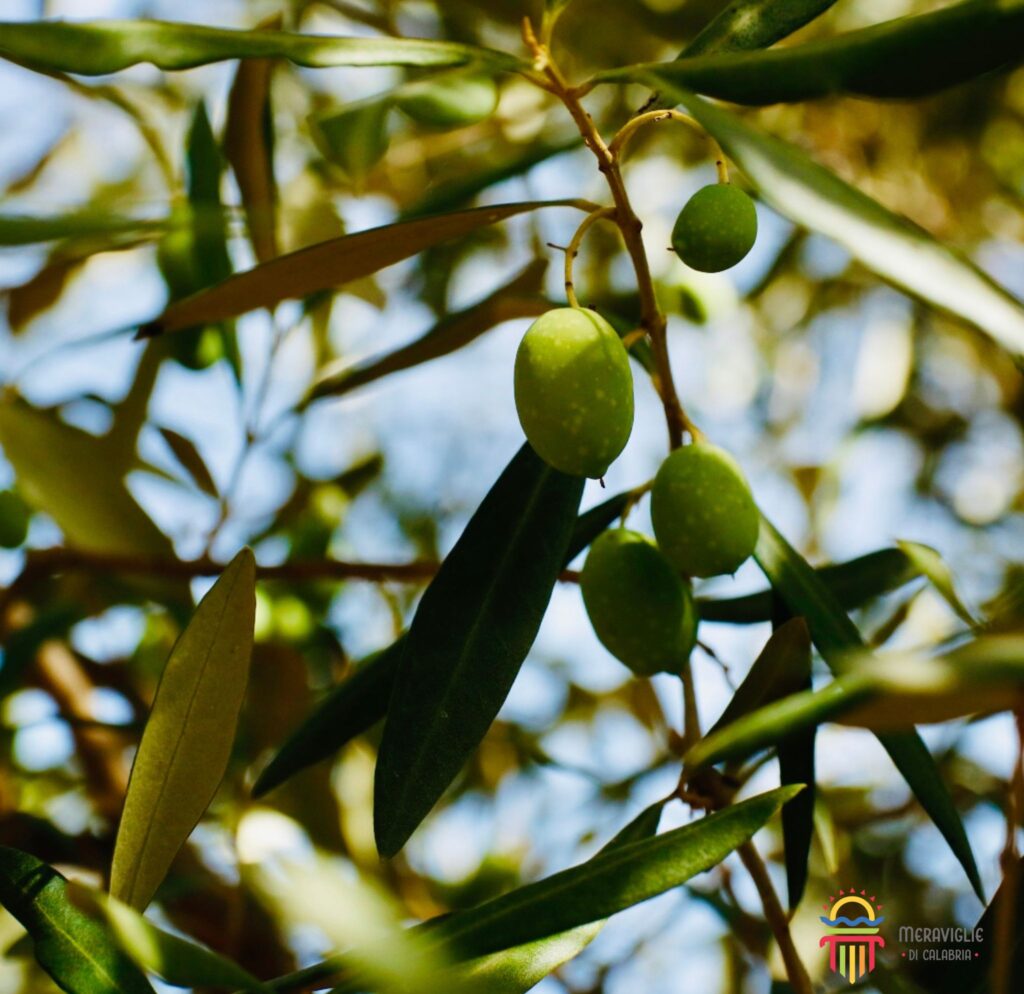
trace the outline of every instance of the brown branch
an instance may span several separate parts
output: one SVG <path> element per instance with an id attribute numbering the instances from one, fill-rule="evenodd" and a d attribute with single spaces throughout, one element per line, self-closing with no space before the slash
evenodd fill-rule
<path id="1" fill-rule="evenodd" d="M 29 551 L 23 572 L 16 582 L 23 590 L 28 579 L 64 572 L 87 572 L 155 576 L 167 578 L 187 578 L 219 575 L 226 565 L 209 557 L 187 560 L 164 557 L 96 552 L 63 547 Z M 257 565 L 257 577 L 264 580 L 354 580 L 378 583 L 385 582 L 424 583 L 434 578 L 441 563 L 427 560 L 416 560 L 404 563 L 379 563 L 326 559 L 294 560 L 276 565 Z M 559 577 L 564 582 L 578 582 L 579 572 L 566 569 Z"/>

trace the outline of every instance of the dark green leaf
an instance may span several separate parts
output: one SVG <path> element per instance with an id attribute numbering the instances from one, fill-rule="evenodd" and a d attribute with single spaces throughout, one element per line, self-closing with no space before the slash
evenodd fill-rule
<path id="1" fill-rule="evenodd" d="M 262 796 L 301 770 L 335 753 L 348 742 L 385 717 L 404 641 L 404 636 L 366 661 L 349 677 L 337 686 L 289 737 L 256 781 L 253 789 L 254 797 Z M 616 495 L 578 517 L 563 565 L 567 565 L 621 514 L 630 497 L 629 491 Z"/>
<path id="2" fill-rule="evenodd" d="M 803 616 L 807 621 L 813 641 L 833 671 L 841 671 L 845 656 L 864 650 L 864 644 L 857 629 L 829 591 L 820 581 L 806 561 L 795 552 L 763 515 L 755 557 L 773 587 L 793 614 Z M 962 865 L 975 891 L 981 896 L 982 888 L 974 858 L 963 824 L 935 764 L 918 734 L 912 731 L 880 734 L 879 739 L 917 798 L 943 836 Z"/>
<path id="3" fill-rule="evenodd" d="M 59 872 L 30 855 L 12 848 L 0 847 L 0 902 L 28 932 L 33 941 L 35 955 L 40 965 L 67 994 L 153 994 L 152 988 L 137 967 L 120 951 L 105 928 L 73 905 L 67 898 L 68 882 Z"/>
<path id="4" fill-rule="evenodd" d="M 901 549 L 883 549 L 858 557 L 847 562 L 818 567 L 815 571 L 823 585 L 827 587 L 840 606 L 846 610 L 859 607 L 870 600 L 903 586 L 920 575 Z M 699 614 L 703 620 L 736 624 L 754 624 L 771 620 L 773 607 L 772 590 L 767 590 L 732 598 L 697 598 Z"/>
<path id="5" fill-rule="evenodd" d="M 195 445 L 190 439 L 171 429 L 161 426 L 160 432 L 179 463 L 186 470 L 193 481 L 202 491 L 212 497 L 217 498 L 218 494 L 217 486 L 199 452 Z"/>
<path id="6" fill-rule="evenodd" d="M 967 260 L 933 238 L 927 232 L 858 191 L 787 143 L 760 133 L 733 114 L 681 90 L 672 94 L 717 140 L 767 202 L 796 223 L 826 235 L 843 246 L 868 269 L 929 304 L 954 315 L 986 332 L 1014 354 L 1024 354 L 1024 309 L 1019 302 Z"/>
<path id="7" fill-rule="evenodd" d="M 517 214 L 549 206 L 572 206 L 585 210 L 591 206 L 586 201 L 558 200 L 499 205 L 396 223 L 322 242 L 277 258 L 236 275 L 209 289 L 172 304 L 155 320 L 141 329 L 140 335 L 148 336 L 233 317 L 261 307 L 272 307 L 283 300 L 300 298 L 365 277 L 434 245 L 459 237 Z"/>
<path id="8" fill-rule="evenodd" d="M 686 48 L 676 61 L 716 52 L 754 50 L 767 48 L 796 31 L 828 10 L 837 0 L 734 0 L 711 21 Z"/>
<path id="9" fill-rule="evenodd" d="M 656 837 L 609 849 L 583 864 L 521 888 L 468 911 L 453 915 L 432 928 L 430 933 L 463 953 L 481 954 L 518 945 L 602 919 L 677 887 L 693 876 L 710 869 L 754 835 L 801 787 L 784 787 L 750 799 Z"/>
<path id="10" fill-rule="evenodd" d="M 137 909 L 146 907 L 174 859 L 210 803 L 226 771 L 248 678 L 255 608 L 255 562 L 250 550 L 242 549 L 200 603 L 167 661 L 133 766 L 115 846 L 111 876 L 111 895 Z"/>
<path id="11" fill-rule="evenodd" d="M 313 386 L 310 399 L 342 395 L 392 373 L 413 367 L 456 351 L 502 322 L 518 318 L 538 316 L 550 308 L 550 303 L 539 294 L 546 267 L 546 261 L 535 260 L 509 282 L 484 299 L 459 312 L 447 316 L 420 338 L 382 357 L 326 375 Z"/>
<path id="12" fill-rule="evenodd" d="M 180 70 L 219 61 L 241 58 L 282 58 L 306 67 L 405 65 L 409 66 L 440 67 L 474 63 L 491 70 L 515 71 L 526 66 L 522 60 L 503 52 L 445 41 L 398 38 L 364 38 L 298 34 L 276 31 L 241 31 L 173 22 L 108 20 L 70 23 L 60 21 L 0 22 L 0 56 L 38 69 L 90 75 L 106 75 L 146 61 L 164 70 Z"/>
<path id="13" fill-rule="evenodd" d="M 681 86 L 716 98 L 753 105 L 806 100 L 836 93 L 873 97 L 919 97 L 1019 62 L 1024 51 L 1024 2 L 1020 0 L 969 0 L 931 13 L 902 18 L 822 41 L 777 50 L 702 55 L 669 63 L 646 64 L 598 73 L 594 80 L 648 82 L 655 86 Z"/>
<path id="14" fill-rule="evenodd" d="M 525 444 L 486 496 L 424 594 L 406 638 L 385 723 L 375 776 L 374 817 L 377 846 L 383 856 L 394 856 L 431 809 L 487 731 L 505 699 L 534 640 L 570 543 L 584 480 L 554 471 Z"/>

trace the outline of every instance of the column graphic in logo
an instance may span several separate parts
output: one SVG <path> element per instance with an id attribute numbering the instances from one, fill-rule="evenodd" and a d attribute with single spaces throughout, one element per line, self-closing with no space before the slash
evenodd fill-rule
<path id="1" fill-rule="evenodd" d="M 885 947 L 885 940 L 879 933 L 879 926 L 885 919 L 877 914 L 874 905 L 875 897 L 865 898 L 866 891 L 857 892 L 853 889 L 845 892 L 840 889 L 838 898 L 828 897 L 829 903 L 822 907 L 830 913 L 818 917 L 826 927 L 826 934 L 821 937 L 819 946 L 829 945 L 829 968 L 852 984 L 873 970 L 876 964 L 876 947 Z M 883 906 L 877 905 L 879 912 Z"/>

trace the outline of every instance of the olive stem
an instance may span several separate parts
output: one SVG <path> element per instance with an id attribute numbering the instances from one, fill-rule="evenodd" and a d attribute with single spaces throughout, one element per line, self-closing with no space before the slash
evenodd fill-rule
<path id="1" fill-rule="evenodd" d="M 640 114 L 629 121 L 619 130 L 608 145 L 608 149 L 613 157 L 620 160 L 628 142 L 638 130 L 648 124 L 666 121 L 672 121 L 687 125 L 709 141 L 715 156 L 719 183 L 729 183 L 728 168 L 723 150 L 715 138 L 711 135 L 691 116 L 674 109 L 660 109 Z"/>
<path id="2" fill-rule="evenodd" d="M 577 229 L 565 250 L 564 273 L 564 286 L 567 299 L 571 307 L 580 308 L 575 289 L 573 278 L 573 266 L 583 239 L 590 227 L 597 221 L 603 218 L 614 218 L 616 209 L 608 206 L 594 211 L 586 216 Z"/>
<path id="3" fill-rule="evenodd" d="M 572 117 L 586 145 L 596 157 L 599 169 L 605 176 L 615 204 L 615 216 L 635 272 L 641 306 L 641 324 L 650 338 L 657 371 L 654 381 L 664 408 L 670 448 L 675 449 L 682 444 L 684 432 L 694 430 L 683 409 L 676 391 L 667 348 L 667 324 L 658 304 L 648 261 L 641 236 L 642 224 L 632 207 L 617 161 L 597 129 L 590 115 L 580 103 L 579 92 L 569 85 L 551 58 L 548 50 L 538 41 L 528 17 L 523 20 L 523 37 L 534 58 L 534 68 L 546 76 L 550 89 L 562 102 Z"/>

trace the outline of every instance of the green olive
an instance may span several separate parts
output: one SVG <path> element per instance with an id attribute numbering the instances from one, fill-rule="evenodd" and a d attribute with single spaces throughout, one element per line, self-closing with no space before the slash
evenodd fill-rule
<path id="1" fill-rule="evenodd" d="M 675 450 L 662 464 L 654 482 L 651 498 L 651 518 L 659 545 L 673 565 L 684 574 L 702 577 L 733 573 L 753 552 L 759 533 L 759 513 L 741 469 L 731 455 L 716 446 L 701 442 Z"/>
<path id="2" fill-rule="evenodd" d="M 566 474 L 600 478 L 625 446 L 633 424 L 633 386 L 627 351 L 612 326 L 594 311 L 570 307 L 551 310 L 536 320 L 525 334 L 516 356 L 514 376 L 515 400 L 520 423 L 533 449 L 550 465 Z"/>
<path id="3" fill-rule="evenodd" d="M 0 547 L 9 548 L 16 548 L 23 544 L 26 539 L 29 525 L 30 513 L 28 508 L 22 499 L 14 491 L 2 491 L 0 495 Z"/>
<path id="4" fill-rule="evenodd" d="M 639 676 L 648 676 L 662 671 L 678 673 L 695 643 L 697 619 L 691 591 L 652 541 L 640 533 L 622 528 L 605 532 L 592 544 L 581 575 L 581 589 L 588 616 L 600 641 L 618 659 Z"/>
<path id="5" fill-rule="evenodd" d="M 704 272 L 720 272 L 735 265 L 746 256 L 755 242 L 757 231 L 757 214 L 752 200 L 741 190 L 724 182 L 703 187 L 685 204 L 677 218 L 672 233 L 672 246 L 680 258 L 691 268 Z"/>
<path id="6" fill-rule="evenodd" d="M 490 116 L 498 104 L 498 88 L 493 78 L 485 75 L 462 73 L 449 73 L 407 84 L 396 91 L 395 102 L 404 113 L 419 124 L 440 128 L 453 128 L 473 124 Z"/>

